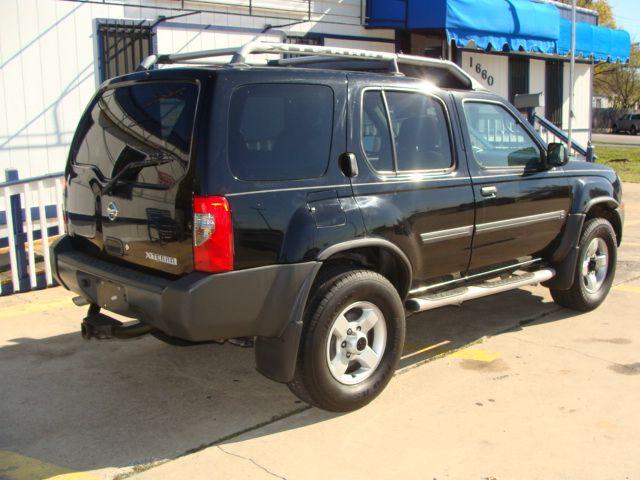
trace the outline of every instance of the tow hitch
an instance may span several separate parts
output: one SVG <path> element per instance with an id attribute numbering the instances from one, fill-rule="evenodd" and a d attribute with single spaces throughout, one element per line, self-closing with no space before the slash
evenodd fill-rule
<path id="1" fill-rule="evenodd" d="M 137 337 L 150 333 L 153 328 L 140 322 L 126 326 L 121 322 L 104 314 L 100 313 L 100 307 L 94 303 L 89 306 L 88 314 L 81 323 L 81 331 L 82 337 L 86 340 L 93 338 L 100 340 L 113 338 L 126 339 Z"/>

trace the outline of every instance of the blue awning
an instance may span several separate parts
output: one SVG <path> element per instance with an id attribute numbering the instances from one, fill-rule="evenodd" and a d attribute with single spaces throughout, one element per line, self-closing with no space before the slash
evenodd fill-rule
<path id="1" fill-rule="evenodd" d="M 407 27 L 411 29 L 425 29 L 445 28 L 449 40 L 455 40 L 458 45 L 463 47 L 472 41 L 480 49 L 509 50 L 549 53 L 553 53 L 555 49 L 560 27 L 560 13 L 553 5 L 530 2 L 529 0 L 443 0 L 417 1 L 409 1 Z"/>
<path id="2" fill-rule="evenodd" d="M 587 58 L 592 58 L 597 61 L 620 62 L 625 63 L 629 61 L 631 40 L 628 32 L 621 30 L 615 30 L 604 27 L 600 27 L 578 22 L 576 25 L 576 56 Z M 561 18 L 560 33 L 558 41 L 558 53 L 562 55 L 569 55 L 571 48 L 571 22 Z"/>
<path id="3" fill-rule="evenodd" d="M 404 28 L 414 30 L 445 30 L 448 41 L 455 41 L 459 47 L 473 46 L 485 50 L 533 52 L 538 53 L 568 55 L 570 50 L 570 22 L 562 18 L 557 7 L 551 4 L 534 2 L 529 0 L 368 0 L 368 26 L 375 27 Z M 627 32 L 600 27 L 578 22 L 576 47 L 577 55 L 587 58 L 592 57 L 598 61 L 627 62 L 630 55 L 630 38 Z"/>

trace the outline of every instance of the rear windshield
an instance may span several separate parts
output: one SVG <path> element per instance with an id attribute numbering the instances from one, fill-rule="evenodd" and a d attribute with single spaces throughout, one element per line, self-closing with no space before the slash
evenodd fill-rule
<path id="1" fill-rule="evenodd" d="M 232 95 L 230 110 L 229 147 L 229 161 L 231 170 L 237 178 L 245 180 L 286 180 L 316 178 L 322 176 L 326 170 L 330 153 L 333 122 L 333 91 L 329 86 L 300 84 L 256 84 L 239 87 Z"/>
<path id="2" fill-rule="evenodd" d="M 188 166 L 198 89 L 195 84 L 178 82 L 158 82 L 131 85 L 106 90 L 93 102 L 90 112 L 81 122 L 72 153 L 72 161 L 80 165 L 91 165 L 96 167 L 104 178 L 110 179 L 132 162 L 148 160 L 157 161 L 161 165 L 135 169 L 132 180 L 149 183 L 172 184 L 185 174 Z"/>

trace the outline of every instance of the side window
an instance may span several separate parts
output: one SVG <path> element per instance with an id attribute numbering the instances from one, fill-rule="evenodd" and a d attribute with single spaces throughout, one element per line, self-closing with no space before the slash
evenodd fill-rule
<path id="1" fill-rule="evenodd" d="M 386 111 L 381 91 L 365 91 L 363 99 L 362 125 L 361 132 L 362 147 L 372 167 L 379 172 L 391 172 L 394 170 L 393 165 L 392 146 L 391 139 Z"/>
<path id="2" fill-rule="evenodd" d="M 512 114 L 505 108 L 497 104 L 478 102 L 464 102 L 464 111 L 475 158 L 480 165 L 487 168 L 500 168 L 533 166 L 539 162 L 541 157 L 540 149 L 529 134 Z"/>
<path id="3" fill-rule="evenodd" d="M 232 95 L 230 109 L 228 140 L 229 162 L 231 170 L 236 177 L 245 180 L 287 180 L 316 178 L 323 175 L 328 165 L 332 139 L 334 98 L 332 89 L 328 86 L 300 84 L 255 84 L 240 87 Z"/>
<path id="4" fill-rule="evenodd" d="M 453 165 L 453 160 L 447 120 L 442 105 L 435 99 L 419 93 L 392 91 L 385 92 L 391 120 L 396 152 L 397 171 L 408 171 L 438 169 L 447 169 Z"/>

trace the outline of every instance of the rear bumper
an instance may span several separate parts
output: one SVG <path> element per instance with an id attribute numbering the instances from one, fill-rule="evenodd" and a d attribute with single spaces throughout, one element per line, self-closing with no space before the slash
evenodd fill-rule
<path id="1" fill-rule="evenodd" d="M 310 286 L 321 263 L 313 262 L 275 265 L 212 275 L 193 273 L 173 281 L 105 261 L 74 249 L 69 237 L 64 236 L 51 247 L 52 268 L 56 280 L 68 289 L 107 310 L 137 319 L 158 329 L 170 336 L 191 341 L 201 341 L 248 336 L 279 337 L 289 323 L 299 321 Z"/>

